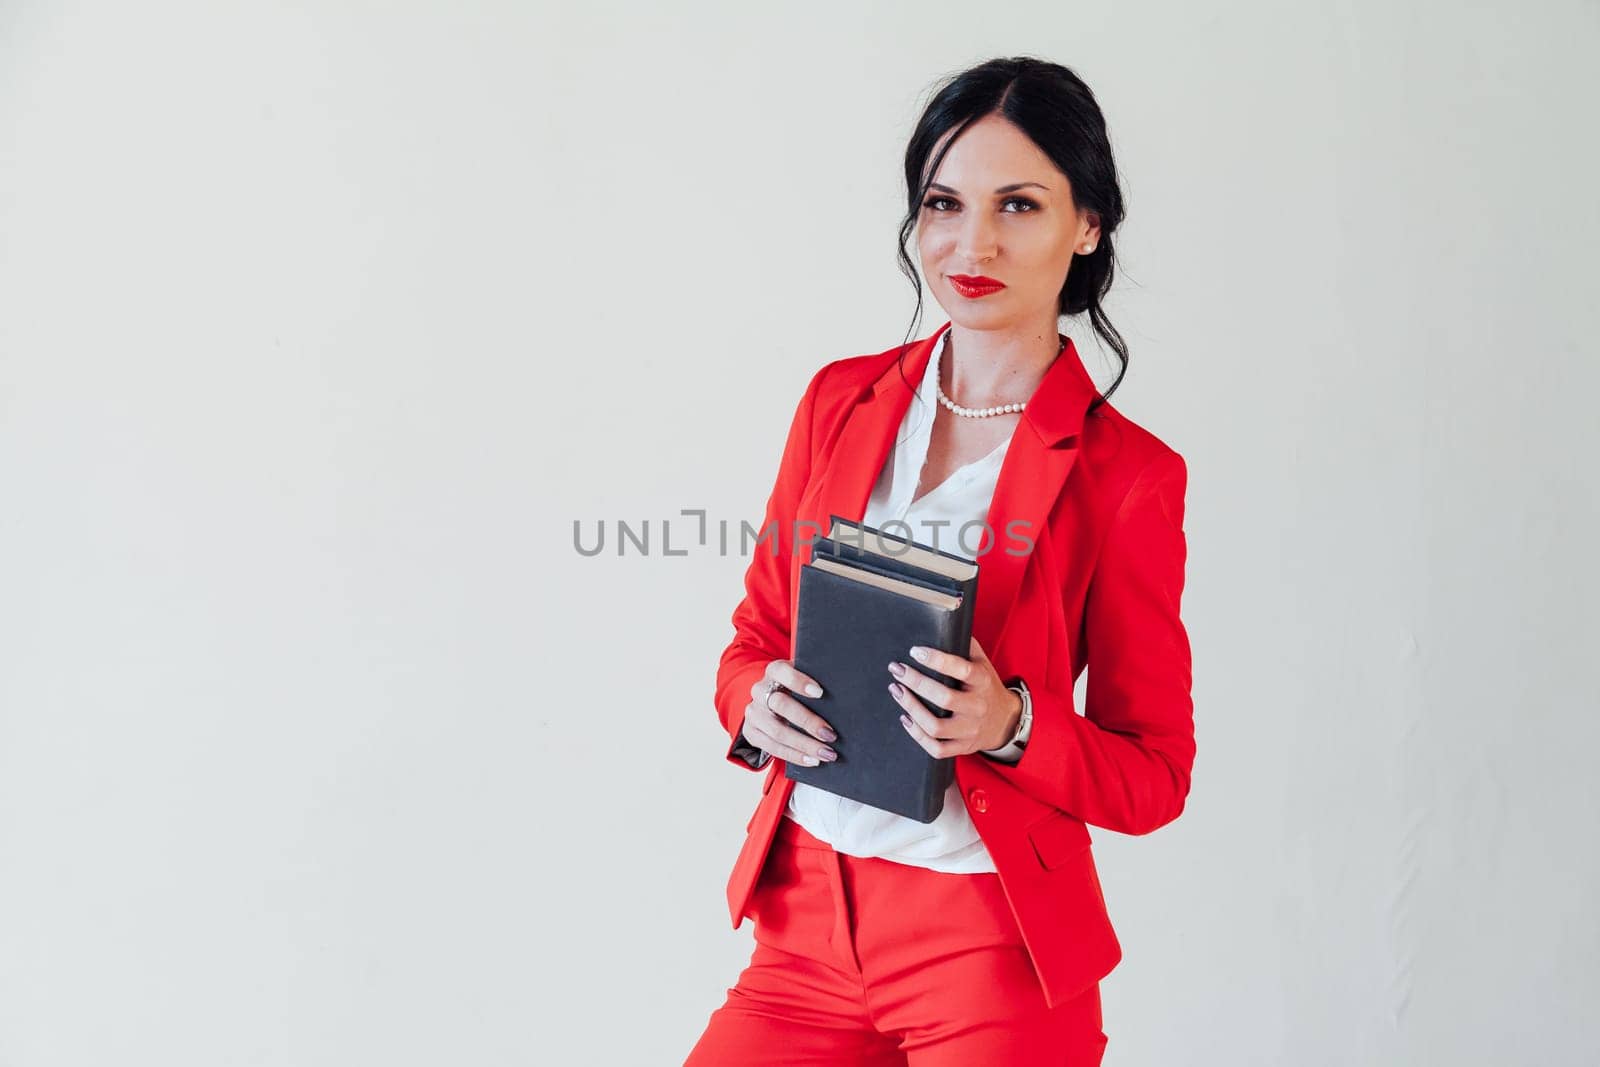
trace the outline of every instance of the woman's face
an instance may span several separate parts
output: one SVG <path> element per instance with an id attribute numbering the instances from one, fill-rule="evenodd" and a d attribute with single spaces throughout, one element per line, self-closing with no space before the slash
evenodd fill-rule
<path id="1" fill-rule="evenodd" d="M 1055 323 L 1058 296 L 1075 253 L 1097 245 L 1100 236 L 1098 216 L 1075 209 L 1068 179 L 1028 137 L 1003 117 L 989 114 L 968 128 L 945 156 L 919 211 L 917 239 L 923 272 L 936 299 L 954 322 L 971 329 L 1035 328 L 1041 320 Z M 1002 288 L 963 289 L 951 276 L 982 277 L 1004 284 Z"/>

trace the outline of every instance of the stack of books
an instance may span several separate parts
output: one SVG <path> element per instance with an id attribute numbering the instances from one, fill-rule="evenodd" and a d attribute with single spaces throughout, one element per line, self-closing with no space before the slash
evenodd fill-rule
<path id="1" fill-rule="evenodd" d="M 833 726 L 838 760 L 813 767 L 787 763 L 787 778 L 928 824 L 939 816 L 954 772 L 954 760 L 933 757 L 898 722 L 904 710 L 887 688 L 894 679 L 886 667 L 895 660 L 958 690 L 960 683 L 910 658 L 909 648 L 918 645 L 969 656 L 979 568 L 972 560 L 832 515 L 829 535 L 815 542 L 811 559 L 800 569 L 793 665 L 822 685 L 823 697 L 790 694 Z M 950 714 L 907 691 L 939 718 Z"/>

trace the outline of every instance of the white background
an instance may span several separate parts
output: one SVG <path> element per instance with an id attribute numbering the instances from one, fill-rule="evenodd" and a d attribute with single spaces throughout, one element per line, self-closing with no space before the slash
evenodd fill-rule
<path id="1" fill-rule="evenodd" d="M 1148 838 L 1095 831 L 1097 860 L 1127 958 L 1103 985 L 1108 1065 L 1582 1065 L 1600 1060 L 1597 608 L 1597 151 L 1592 133 L 1600 23 L 1594 3 L 1360 3 L 709 5 L 45 3 L 0 5 L 0 1065 L 679 1064 L 750 953 L 750 926 L 730 930 L 722 891 L 761 779 L 727 765 L 711 692 L 747 558 L 695 545 L 681 517 L 666 558 L 659 527 L 687 507 L 758 523 L 795 400 L 822 362 L 894 346 L 910 328 L 913 299 L 893 260 L 905 136 L 937 78 L 994 55 L 1032 53 L 1074 66 L 1107 111 L 1129 202 L 1111 311 L 1134 356 L 1114 403 L 1186 456 L 1198 757 L 1187 812 Z M 651 523 L 650 554 L 579 556 L 572 525 Z M 1112 357 L 1066 320 L 1100 380 Z M 930 302 L 915 337 L 945 320 Z"/>

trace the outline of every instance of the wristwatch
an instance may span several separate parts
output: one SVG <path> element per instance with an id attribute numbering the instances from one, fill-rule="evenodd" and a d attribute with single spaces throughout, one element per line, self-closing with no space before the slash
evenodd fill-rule
<path id="1" fill-rule="evenodd" d="M 1022 705 L 1017 728 L 1011 740 L 999 749 L 984 750 L 986 755 L 1008 762 L 1016 762 L 1022 756 L 1031 733 L 1033 713 L 1030 693 L 1023 679 L 1019 677 L 1012 683 L 1008 683 L 1007 688 L 1018 693 L 1022 701 Z"/>

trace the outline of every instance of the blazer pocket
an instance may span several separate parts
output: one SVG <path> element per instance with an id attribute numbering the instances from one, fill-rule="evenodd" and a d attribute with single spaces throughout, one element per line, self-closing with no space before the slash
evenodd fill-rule
<path id="1" fill-rule="evenodd" d="M 1062 868 L 1090 846 L 1089 834 L 1083 822 L 1063 812 L 1056 812 L 1029 826 L 1027 832 L 1031 844 L 1042 867 L 1051 870 Z"/>

